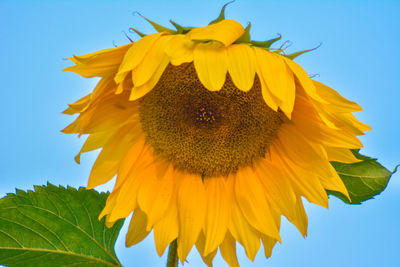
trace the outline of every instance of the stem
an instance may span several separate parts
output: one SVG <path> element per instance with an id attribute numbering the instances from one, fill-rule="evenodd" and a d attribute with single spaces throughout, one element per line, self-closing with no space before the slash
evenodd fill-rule
<path id="1" fill-rule="evenodd" d="M 177 267 L 178 265 L 177 245 L 177 240 L 176 239 L 169 245 L 168 256 L 167 263 L 167 267 Z"/>

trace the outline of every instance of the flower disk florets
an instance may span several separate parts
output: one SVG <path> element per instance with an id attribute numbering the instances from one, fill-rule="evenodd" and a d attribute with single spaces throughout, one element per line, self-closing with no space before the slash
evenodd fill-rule
<path id="1" fill-rule="evenodd" d="M 257 77 L 252 90 L 244 92 L 236 88 L 229 76 L 221 90 L 214 92 L 207 90 L 198 79 L 193 64 L 186 63 L 179 66 L 168 66 L 156 86 L 140 100 L 140 120 L 148 141 L 154 148 L 156 153 L 170 162 L 178 169 L 205 177 L 218 176 L 225 176 L 236 173 L 241 167 L 250 165 L 259 158 L 264 157 L 270 144 L 274 139 L 280 124 L 284 121 L 283 113 L 274 111 L 266 105 L 262 97 L 260 83 Z"/>

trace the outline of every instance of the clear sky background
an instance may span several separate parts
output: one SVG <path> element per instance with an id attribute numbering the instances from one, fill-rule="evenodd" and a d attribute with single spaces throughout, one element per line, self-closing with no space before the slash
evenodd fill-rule
<path id="1" fill-rule="evenodd" d="M 76 164 L 73 159 L 85 139 L 63 134 L 59 131 L 72 121 L 73 117 L 60 114 L 68 104 L 91 92 L 97 79 L 84 79 L 73 73 L 62 73 L 62 69 L 70 65 L 64 58 L 128 43 L 123 33 L 133 26 L 147 34 L 155 31 L 133 11 L 138 11 L 149 18 L 165 25 L 172 19 L 181 24 L 192 26 L 202 26 L 216 18 L 221 7 L 226 1 L 62 1 L 14 1 L 0 0 L 0 76 L 1 80 L 0 183 L 0 197 L 18 188 L 27 189 L 49 182 L 58 185 L 85 186 L 96 152 L 83 156 L 81 165 Z M 245 25 L 252 23 L 252 38 L 258 40 L 272 39 L 278 32 L 293 43 L 288 52 L 312 48 L 323 42 L 322 46 L 317 50 L 302 56 L 297 60 L 309 74 L 319 74 L 316 79 L 336 89 L 343 95 L 359 103 L 365 109 L 356 116 L 374 129 L 361 137 L 364 147 L 362 153 L 375 157 L 391 171 L 400 161 L 400 55 L 399 51 L 400 35 L 400 1 L 279 1 L 275 0 L 261 1 L 238 0 L 227 8 L 227 16 Z M 361 205 L 349 206 L 336 199 L 331 198 L 329 210 L 307 203 L 306 208 L 309 218 L 309 236 L 304 240 L 294 227 L 284 220 L 281 231 L 283 243 L 275 247 L 272 257 L 266 260 L 261 249 L 253 264 L 245 257 L 242 247 L 237 248 L 242 266 L 356 267 L 379 266 L 400 266 L 400 175 L 395 173 L 384 193 Z M 154 247 L 153 237 L 149 236 L 144 242 L 128 249 L 124 247 L 126 224 L 117 242 L 116 252 L 124 266 L 164 266 L 166 257 L 159 258 Z M 204 266 L 197 252 L 194 248 L 188 258 L 189 266 Z M 226 266 L 219 254 L 214 261 L 215 266 Z M 111 183 L 98 189 L 105 190 L 113 188 Z"/>

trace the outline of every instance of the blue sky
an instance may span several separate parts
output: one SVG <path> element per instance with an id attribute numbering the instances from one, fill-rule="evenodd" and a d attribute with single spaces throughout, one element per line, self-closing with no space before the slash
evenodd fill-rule
<path id="1" fill-rule="evenodd" d="M 202 26 L 215 18 L 225 1 L 89 1 L 13 1 L 1 0 L 0 5 L 0 46 L 1 56 L 0 75 L 2 83 L 2 101 L 0 108 L 2 130 L 0 134 L 0 197 L 16 188 L 31 189 L 34 184 L 44 184 L 48 181 L 58 185 L 84 186 L 97 153 L 82 156 L 82 165 L 76 164 L 73 159 L 84 140 L 71 135 L 63 135 L 60 130 L 73 121 L 72 117 L 60 114 L 67 104 L 90 92 L 96 83 L 96 79 L 84 79 L 75 74 L 61 72 L 71 64 L 63 59 L 75 54 L 81 54 L 128 43 L 123 33 L 133 26 L 147 34 L 153 32 L 150 26 L 133 12 L 137 11 L 158 22 L 167 25 L 169 19 L 191 26 Z M 367 155 L 375 157 L 391 171 L 400 161 L 400 55 L 398 51 L 400 40 L 400 1 L 262 1 L 238 0 L 227 8 L 227 17 L 234 19 L 245 25 L 252 22 L 252 39 L 261 40 L 275 37 L 278 32 L 293 43 L 288 51 L 296 51 L 315 47 L 322 41 L 322 46 L 317 50 L 302 56 L 297 60 L 309 74 L 319 74 L 316 79 L 336 89 L 345 96 L 361 104 L 364 110 L 356 116 L 372 127 L 372 131 L 361 137 L 365 147 L 362 152 Z M 329 210 L 314 205 L 306 204 L 306 209 L 309 216 L 309 236 L 304 240 L 293 226 L 284 221 L 281 231 L 283 243 L 276 247 L 271 258 L 266 260 L 261 250 L 253 264 L 245 258 L 242 248 L 238 248 L 241 266 L 308 266 L 350 266 L 398 266 L 399 259 L 400 221 L 400 175 L 395 173 L 386 190 L 374 200 L 355 206 L 349 206 L 336 199 L 331 199 Z M 157 256 L 151 236 L 137 246 L 127 249 L 123 246 L 126 227 L 117 242 L 117 253 L 124 266 L 163 266 L 166 258 Z M 187 266 L 203 266 L 199 255 L 193 250 L 189 257 Z M 214 262 L 216 266 L 227 266 L 218 255 Z M 110 184 L 98 189 L 105 190 L 112 188 Z"/>

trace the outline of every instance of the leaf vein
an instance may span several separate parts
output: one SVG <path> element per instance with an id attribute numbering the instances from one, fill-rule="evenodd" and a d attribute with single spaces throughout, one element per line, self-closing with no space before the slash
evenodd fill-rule
<path id="1" fill-rule="evenodd" d="M 27 205 L 19 205 L 21 206 L 25 206 L 35 208 L 49 213 L 53 215 L 70 224 L 83 233 L 87 236 L 99 247 L 108 255 L 114 260 L 117 262 L 119 261 L 105 248 L 106 247 L 101 246 L 101 244 L 78 225 L 74 225 L 73 223 L 58 215 L 53 212 L 40 207 Z"/>
<path id="2" fill-rule="evenodd" d="M 20 213 L 22 215 L 34 221 L 40 225 L 45 229 L 51 233 L 52 233 L 55 238 L 59 240 L 59 241 L 62 245 L 66 251 L 70 251 L 70 249 L 68 249 L 68 248 L 56 233 L 45 225 L 41 223 L 41 222 L 34 218 L 29 216 L 22 212 L 18 210 Z"/>
<path id="3" fill-rule="evenodd" d="M 73 216 L 75 220 L 76 225 L 80 225 L 79 224 L 78 220 L 74 212 L 73 211 L 73 210 L 68 203 L 69 202 L 66 202 L 60 197 L 56 194 L 53 195 L 58 198 L 68 209 Z M 62 218 L 61 216 L 58 217 Z M 71 221 L 70 223 L 72 224 Z"/>
<path id="4" fill-rule="evenodd" d="M 22 248 L 24 247 L 18 240 L 11 235 L 4 231 L 3 232 L 0 228 L 0 232 L 4 234 L 12 239 Z"/>
<path id="5" fill-rule="evenodd" d="M 363 176 L 351 174 L 344 173 L 339 171 L 336 172 L 340 175 L 342 175 L 352 177 L 358 178 L 362 178 L 377 179 L 386 179 L 389 177 L 385 176 L 364 176 L 363 174 Z"/>
<path id="6" fill-rule="evenodd" d="M 54 247 L 54 249 L 58 250 L 58 248 L 49 240 L 41 234 L 33 229 L 32 229 L 29 227 L 20 223 L 13 221 L 0 217 L 0 220 L 2 220 L 15 224 L 19 225 L 24 228 L 29 230 L 35 234 L 39 236 L 46 241 L 52 246 Z"/>
<path id="7" fill-rule="evenodd" d="M 117 264 L 104 260 L 103 259 L 87 255 L 74 253 L 70 251 L 54 250 L 45 249 L 35 248 L 16 248 L 0 247 L 0 250 L 4 249 L 5 250 L 26 250 L 29 252 L 41 252 L 56 253 L 70 255 L 77 257 L 81 257 L 82 258 L 87 259 L 93 262 L 102 263 L 111 266 L 121 266 L 117 261 Z"/>

